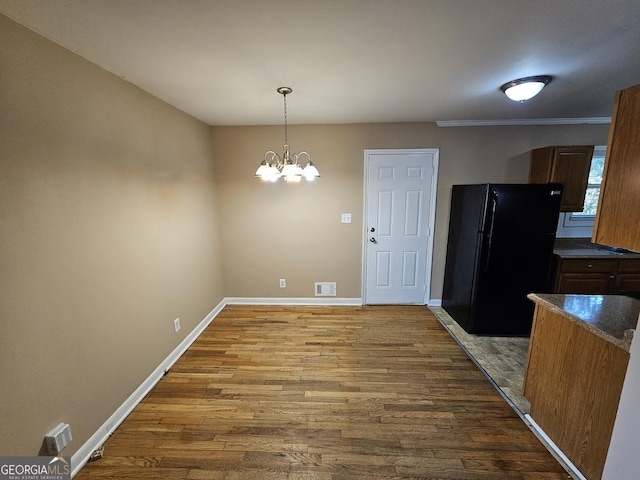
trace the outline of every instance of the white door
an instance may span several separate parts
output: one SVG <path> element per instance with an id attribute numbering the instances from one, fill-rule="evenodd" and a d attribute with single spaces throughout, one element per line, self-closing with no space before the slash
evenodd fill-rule
<path id="1" fill-rule="evenodd" d="M 363 300 L 365 304 L 424 304 L 428 302 L 435 215 L 435 202 L 438 153 L 437 149 L 415 150 L 365 150 L 365 187 Z"/>

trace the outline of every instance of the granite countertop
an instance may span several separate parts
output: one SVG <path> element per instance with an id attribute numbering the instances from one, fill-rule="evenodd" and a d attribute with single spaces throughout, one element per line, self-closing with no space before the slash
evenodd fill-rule
<path id="1" fill-rule="evenodd" d="M 640 259 L 640 253 L 633 252 L 622 249 L 618 249 L 610 250 L 611 247 L 591 243 L 589 238 L 559 238 L 555 240 L 554 253 L 563 258 L 612 258 L 623 259 L 625 258 Z"/>
<path id="2" fill-rule="evenodd" d="M 615 295 L 533 294 L 529 294 L 528 298 L 542 306 L 585 328 L 605 340 L 618 346 L 628 352 L 630 347 L 640 314 L 640 300 L 625 296 Z"/>

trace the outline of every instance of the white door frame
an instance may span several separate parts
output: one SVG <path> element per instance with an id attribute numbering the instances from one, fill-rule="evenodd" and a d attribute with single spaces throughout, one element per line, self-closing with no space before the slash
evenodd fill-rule
<path id="1" fill-rule="evenodd" d="M 431 274 L 433 262 L 434 230 L 435 224 L 437 189 L 439 158 L 439 149 L 435 148 L 424 148 L 422 149 L 368 149 L 364 150 L 364 199 L 363 204 L 364 208 L 363 213 L 362 252 L 362 304 L 367 305 L 366 291 L 367 277 L 368 227 L 366 220 L 370 198 L 369 200 L 367 196 L 369 184 L 368 176 L 369 160 L 369 155 L 380 154 L 387 154 L 391 155 L 406 154 L 433 154 L 433 170 L 431 178 L 428 220 L 427 243 L 425 246 L 426 254 L 425 289 L 423 300 L 425 305 L 429 303 L 431 288 Z"/>

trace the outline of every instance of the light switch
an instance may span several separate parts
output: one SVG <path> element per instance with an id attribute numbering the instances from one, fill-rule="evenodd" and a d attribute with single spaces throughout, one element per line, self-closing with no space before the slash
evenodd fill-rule
<path id="1" fill-rule="evenodd" d="M 349 213 L 342 213 L 341 218 L 341 223 L 346 224 L 352 223 L 351 222 L 351 214 Z"/>

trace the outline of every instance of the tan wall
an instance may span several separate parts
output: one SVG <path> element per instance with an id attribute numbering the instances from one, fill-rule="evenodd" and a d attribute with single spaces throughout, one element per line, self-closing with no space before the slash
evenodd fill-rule
<path id="1" fill-rule="evenodd" d="M 74 439 L 63 454 L 72 455 L 223 297 L 216 190 L 214 182 L 210 128 L 111 74 L 0 16 L 0 326 L 0 455 L 37 455 L 45 433 L 59 422 L 70 423 Z M 172 321 L 180 316 L 182 330 L 175 335 Z"/>
<path id="2" fill-rule="evenodd" d="M 608 125 L 485 127 L 441 128 L 432 123 L 408 123 L 403 124 L 297 125 L 289 126 L 289 139 L 292 151 L 309 150 L 322 176 L 316 183 L 292 185 L 264 183 L 252 176 L 266 149 L 282 150 L 283 131 L 281 126 L 247 127 L 213 127 L 213 138 L 221 213 L 222 241 L 224 256 L 225 291 L 228 296 L 249 297 L 312 297 L 314 281 L 337 281 L 337 297 L 361 297 L 364 150 L 384 148 L 440 148 L 440 159 L 431 299 L 439 299 L 442 292 L 451 185 L 459 183 L 506 182 L 527 182 L 531 148 L 556 144 L 607 144 Z M 353 224 L 347 225 L 339 223 L 342 212 L 352 214 Z M 278 278 L 287 278 L 287 289 L 278 288 Z"/>

